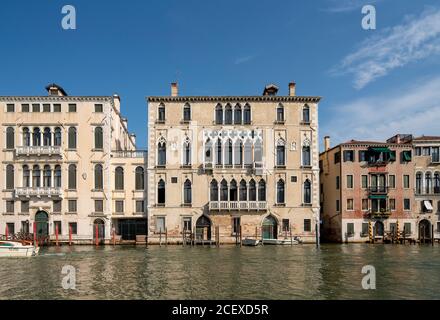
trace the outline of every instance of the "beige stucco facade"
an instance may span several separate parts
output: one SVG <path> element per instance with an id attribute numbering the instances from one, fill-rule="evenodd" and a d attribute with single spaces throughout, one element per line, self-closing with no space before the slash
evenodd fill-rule
<path id="1" fill-rule="evenodd" d="M 149 242 L 154 243 L 165 238 L 164 231 L 169 242 L 179 242 L 183 239 L 182 231 L 187 230 L 193 232 L 197 239 L 214 240 L 218 229 L 221 243 L 234 243 L 241 226 L 242 238 L 250 237 L 283 238 L 290 235 L 299 236 L 306 242 L 315 242 L 315 227 L 319 210 L 318 125 L 318 97 L 295 96 L 295 84 L 289 84 L 289 96 L 277 96 L 277 86 L 267 86 L 262 96 L 179 96 L 177 84 L 173 84 L 171 96 L 148 97 L 148 151 L 148 192 Z"/>

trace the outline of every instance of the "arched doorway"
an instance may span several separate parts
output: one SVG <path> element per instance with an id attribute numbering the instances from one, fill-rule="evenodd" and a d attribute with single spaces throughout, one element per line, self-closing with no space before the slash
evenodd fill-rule
<path id="1" fill-rule="evenodd" d="M 201 215 L 203 216 L 199 217 L 196 223 L 196 240 L 211 240 L 211 222 L 209 218 L 204 215 Z"/>
<path id="2" fill-rule="evenodd" d="M 426 240 L 431 239 L 431 224 L 429 220 L 424 219 L 419 222 L 419 239 L 423 241 Z"/>
<path id="3" fill-rule="evenodd" d="M 384 226 L 383 222 L 377 220 L 374 226 L 374 236 L 384 236 Z"/>
<path id="4" fill-rule="evenodd" d="M 275 218 L 273 216 L 269 215 L 264 219 L 262 227 L 262 231 L 263 239 L 277 239 L 277 222 Z"/>
<path id="5" fill-rule="evenodd" d="M 93 239 L 95 243 L 96 241 L 97 239 L 99 243 L 103 243 L 105 238 L 105 222 L 101 219 L 96 219 L 94 220 L 93 229 Z"/>
<path id="6" fill-rule="evenodd" d="M 45 211 L 39 210 L 35 215 L 36 232 L 36 237 L 38 242 L 42 243 L 46 240 L 49 234 L 48 215 Z"/>

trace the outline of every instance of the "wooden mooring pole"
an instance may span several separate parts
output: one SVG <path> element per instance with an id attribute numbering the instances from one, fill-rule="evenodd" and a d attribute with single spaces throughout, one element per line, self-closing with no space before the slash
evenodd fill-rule
<path id="1" fill-rule="evenodd" d="M 165 229 L 165 244 L 167 247 L 168 243 L 168 239 L 167 230 L 167 226 Z"/>
<path id="2" fill-rule="evenodd" d="M 58 229 L 58 225 L 56 225 L 55 228 L 56 244 L 57 247 L 59 244 L 58 240 L 58 236 L 59 230 Z"/>
<path id="3" fill-rule="evenodd" d="M 242 228 L 241 224 L 239 229 L 240 235 L 240 248 L 242 245 Z"/>

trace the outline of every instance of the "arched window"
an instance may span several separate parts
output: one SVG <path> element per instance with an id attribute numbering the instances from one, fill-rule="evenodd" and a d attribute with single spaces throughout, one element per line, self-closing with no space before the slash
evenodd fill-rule
<path id="1" fill-rule="evenodd" d="M 191 181 L 188 179 L 187 179 L 184 184 L 184 204 L 191 204 L 192 202 L 192 190 Z"/>
<path id="2" fill-rule="evenodd" d="M 249 104 L 246 104 L 244 107 L 243 120 L 244 124 L 251 124 L 251 108 Z"/>
<path id="3" fill-rule="evenodd" d="M 13 149 L 15 145 L 14 140 L 14 128 L 12 127 L 8 127 L 6 130 L 6 148 L 9 149 Z"/>
<path id="4" fill-rule="evenodd" d="M 191 119 L 191 107 L 187 102 L 184 106 L 183 111 L 183 120 L 186 121 L 190 121 Z"/>
<path id="5" fill-rule="evenodd" d="M 280 204 L 284 204 L 285 202 L 285 185 L 283 180 L 281 178 L 277 183 L 277 203 Z"/>
<path id="6" fill-rule="evenodd" d="M 23 127 L 23 146 L 30 146 L 31 140 L 31 136 L 29 128 L 25 127 L 24 129 Z"/>
<path id="7" fill-rule="evenodd" d="M 191 144 L 189 138 L 187 137 L 184 142 L 183 145 L 183 165 L 189 166 L 190 164 L 191 166 Z"/>
<path id="8" fill-rule="evenodd" d="M 29 165 L 24 165 L 23 168 L 23 182 L 22 186 L 25 187 L 30 187 L 30 170 L 28 166 Z"/>
<path id="9" fill-rule="evenodd" d="M 310 180 L 307 179 L 304 183 L 304 203 L 307 204 L 311 204 L 311 184 Z"/>
<path id="10" fill-rule="evenodd" d="M 266 184 L 264 180 L 263 179 L 259 181 L 258 186 L 258 201 L 266 201 Z"/>
<path id="11" fill-rule="evenodd" d="M 228 186 L 226 180 L 223 179 L 221 182 L 220 197 L 220 201 L 228 201 Z"/>
<path id="12" fill-rule="evenodd" d="M 231 125 L 232 123 L 232 108 L 230 104 L 227 104 L 225 107 L 225 124 L 227 125 Z"/>
<path id="13" fill-rule="evenodd" d="M 161 121 L 165 121 L 165 105 L 161 103 L 158 108 L 158 120 Z"/>
<path id="14" fill-rule="evenodd" d="M 229 201 L 238 201 L 237 196 L 237 184 L 235 180 L 233 179 L 230 184 L 230 194 Z"/>
<path id="15" fill-rule="evenodd" d="M 306 123 L 310 123 L 310 109 L 308 105 L 305 105 L 303 108 L 303 122 Z"/>
<path id="16" fill-rule="evenodd" d="M 94 134 L 95 140 L 95 149 L 103 149 L 103 131 L 102 127 L 96 127 L 95 130 Z"/>
<path id="17" fill-rule="evenodd" d="M 238 166 L 241 166 L 243 162 L 243 144 L 241 140 L 237 140 L 234 144 L 234 164 Z"/>
<path id="18" fill-rule="evenodd" d="M 225 148 L 226 151 L 225 156 L 225 164 L 228 165 L 232 165 L 233 163 L 233 155 L 232 157 L 233 151 L 232 141 L 233 140 L 229 139 L 226 141 Z"/>
<path id="19" fill-rule="evenodd" d="M 276 118 L 277 122 L 284 122 L 284 106 L 280 103 L 278 106 L 276 112 L 277 110 L 277 116 Z"/>
<path id="20" fill-rule="evenodd" d="M 311 164 L 311 159 L 310 146 L 306 145 L 308 146 L 303 146 L 302 151 L 302 156 L 303 166 L 310 166 Z"/>
<path id="21" fill-rule="evenodd" d="M 41 130 L 38 128 L 34 128 L 33 131 L 33 146 L 40 146 L 41 144 Z"/>
<path id="22" fill-rule="evenodd" d="M 245 141 L 244 148 L 244 163 L 247 167 L 248 166 L 252 165 L 253 161 L 252 153 L 253 153 L 252 147 L 252 143 L 249 139 Z"/>
<path id="23" fill-rule="evenodd" d="M 115 172 L 115 190 L 124 190 L 124 169 L 121 167 L 116 167 Z"/>
<path id="24" fill-rule="evenodd" d="M 217 165 L 221 165 L 222 163 L 222 143 L 220 138 L 218 138 L 216 145 L 216 163 Z"/>
<path id="25" fill-rule="evenodd" d="M 285 142 L 283 139 L 279 139 L 277 143 L 276 152 L 277 158 L 276 160 L 277 166 L 285 166 Z"/>
<path id="26" fill-rule="evenodd" d="M 51 187 L 51 183 L 52 175 L 51 169 L 49 165 L 45 165 L 44 167 L 43 174 L 43 186 L 46 187 Z"/>
<path id="27" fill-rule="evenodd" d="M 420 172 L 419 171 L 416 175 L 416 192 L 417 194 L 421 194 L 422 192 L 422 173 Z"/>
<path id="28" fill-rule="evenodd" d="M 68 148 L 71 149 L 76 149 L 77 145 L 77 131 L 75 127 L 70 127 L 68 130 Z"/>
<path id="29" fill-rule="evenodd" d="M 6 189 L 14 189 L 14 166 L 10 164 L 6 166 Z"/>
<path id="30" fill-rule="evenodd" d="M 145 188 L 144 181 L 144 168 L 140 166 L 138 166 L 135 170 L 135 184 L 136 190 L 142 190 Z"/>
<path id="31" fill-rule="evenodd" d="M 249 183 L 249 201 L 255 201 L 257 200 L 256 189 L 256 184 L 254 180 L 252 178 Z"/>
<path id="32" fill-rule="evenodd" d="M 247 201 L 247 185 L 245 180 L 243 178 L 240 182 L 239 191 L 239 201 Z"/>
<path id="33" fill-rule="evenodd" d="M 96 164 L 94 169 L 95 187 L 96 190 L 102 190 L 103 188 L 103 168 L 101 164 Z"/>
<path id="34" fill-rule="evenodd" d="M 41 174 L 40 167 L 38 165 L 34 165 L 33 167 L 32 174 L 33 176 L 32 187 L 36 188 L 37 187 L 41 187 Z"/>
<path id="35" fill-rule="evenodd" d="M 254 147 L 254 161 L 257 163 L 261 163 L 262 161 L 263 149 L 262 145 L 262 141 L 259 139 L 258 138 L 255 142 Z"/>
<path id="36" fill-rule="evenodd" d="M 218 201 L 218 184 L 216 180 L 215 179 L 211 181 L 210 186 L 210 201 Z"/>
<path id="37" fill-rule="evenodd" d="M 54 138 L 54 145 L 57 146 L 61 146 L 62 141 L 62 137 L 61 130 L 58 126 L 56 129 L 55 127 Z"/>
<path id="38" fill-rule="evenodd" d="M 217 104 L 215 111 L 215 122 L 218 126 L 219 125 L 223 124 L 223 109 L 221 104 Z"/>
<path id="39" fill-rule="evenodd" d="M 61 188 L 61 175 L 62 175 L 61 171 L 61 167 L 60 165 L 56 165 L 54 171 L 54 186 L 60 188 Z"/>
<path id="40" fill-rule="evenodd" d="M 166 143 L 165 139 L 161 138 L 158 144 L 158 166 L 165 166 L 166 164 Z"/>
<path id="41" fill-rule="evenodd" d="M 431 174 L 432 173 L 428 172 L 426 173 L 425 174 L 425 185 L 426 191 L 425 189 L 426 194 L 430 194 L 431 192 L 432 181 Z"/>
<path id="42" fill-rule="evenodd" d="M 70 164 L 68 168 L 68 189 L 75 190 L 77 186 L 77 180 L 76 176 L 77 170 L 76 165 L 72 164 Z"/>
<path id="43" fill-rule="evenodd" d="M 158 183 L 158 200 L 157 198 L 158 204 L 165 204 L 165 184 L 164 180 L 160 179 Z"/>
<path id="44" fill-rule="evenodd" d="M 46 127 L 45 129 L 44 127 L 43 138 L 43 145 L 46 146 L 51 146 L 51 140 L 52 140 L 51 136 L 51 132 L 50 128 Z"/>
<path id="45" fill-rule="evenodd" d="M 440 193 L 440 174 L 439 172 L 435 172 L 434 175 L 434 193 L 436 194 Z M 440 207 L 439 210 L 440 212 Z"/>
<path id="46" fill-rule="evenodd" d="M 208 139 L 205 144 L 205 163 L 211 163 L 211 165 L 213 161 L 212 152 L 212 142 L 208 137 Z"/>
<path id="47" fill-rule="evenodd" d="M 242 125 L 242 112 L 241 105 L 239 104 L 237 104 L 234 109 L 234 124 L 240 125 L 241 123 Z"/>

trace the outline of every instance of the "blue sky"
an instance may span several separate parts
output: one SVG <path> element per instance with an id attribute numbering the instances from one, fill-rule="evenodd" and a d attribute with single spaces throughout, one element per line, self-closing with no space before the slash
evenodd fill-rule
<path id="1" fill-rule="evenodd" d="M 87 1 L 25 1 L 2 1 L 0 13 L 0 38 L 2 42 L 0 54 L 0 95 L 45 95 L 44 85 L 54 82 L 60 84 L 71 95 L 110 95 L 117 92 L 121 97 L 123 114 L 129 119 L 129 130 L 137 134 L 138 148 L 146 148 L 147 126 L 146 95 L 169 95 L 171 81 L 179 81 L 180 95 L 259 95 L 267 83 L 279 84 L 281 94 L 287 94 L 287 82 L 296 81 L 298 95 L 318 95 L 323 97 L 320 106 L 320 136 L 331 135 L 333 144 L 352 139 L 384 139 L 398 132 L 433 135 L 439 135 L 440 111 L 440 3 L 436 0 L 370 0 L 270 1 L 240 0 L 208 1 L 204 0 L 108 1 L 101 0 Z M 361 8 L 365 4 L 373 4 L 377 11 L 377 30 L 363 30 Z M 67 4 L 75 6 L 77 15 L 77 30 L 63 30 L 61 8 Z"/>

